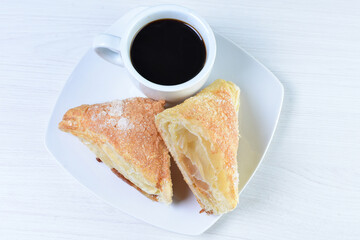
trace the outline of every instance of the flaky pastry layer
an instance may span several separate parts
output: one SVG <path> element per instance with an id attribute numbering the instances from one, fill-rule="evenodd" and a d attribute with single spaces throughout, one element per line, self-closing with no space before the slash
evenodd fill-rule
<path id="1" fill-rule="evenodd" d="M 63 131 L 68 132 L 76 136 L 87 146 L 92 150 L 99 159 L 112 169 L 128 181 L 150 199 L 160 201 L 169 204 L 172 200 L 172 184 L 170 174 L 170 157 L 167 149 L 161 137 L 158 133 L 154 121 L 155 115 L 163 111 L 165 101 L 157 101 L 146 98 L 129 98 L 131 99 L 119 100 L 99 104 L 89 105 L 82 105 L 67 111 L 62 120 L 59 124 L 59 128 Z"/>
<path id="2" fill-rule="evenodd" d="M 227 212 L 235 208 L 238 202 L 238 178 L 237 161 L 236 157 L 239 139 L 238 122 L 239 98 L 240 90 L 234 83 L 223 80 L 217 80 L 195 96 L 186 100 L 184 103 L 164 111 L 158 114 L 155 121 L 158 129 L 164 140 L 170 152 L 182 173 L 186 182 L 195 195 L 203 210 L 209 213 L 219 214 Z"/>

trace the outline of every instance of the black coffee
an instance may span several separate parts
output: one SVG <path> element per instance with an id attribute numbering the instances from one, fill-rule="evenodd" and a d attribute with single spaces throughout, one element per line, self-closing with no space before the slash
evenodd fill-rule
<path id="1" fill-rule="evenodd" d="M 170 19 L 161 19 L 148 24 L 141 29 L 133 40 L 130 53 L 132 63 L 137 72 L 146 79 L 152 82 L 163 85 L 175 85 L 183 83 L 191 79 L 199 73 L 203 67 L 206 59 L 206 50 L 204 42 L 201 36 L 193 27 L 186 23 L 181 21 Z"/>

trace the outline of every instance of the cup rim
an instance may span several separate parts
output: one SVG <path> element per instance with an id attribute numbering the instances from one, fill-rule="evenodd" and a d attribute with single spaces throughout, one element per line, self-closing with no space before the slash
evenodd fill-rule
<path id="1" fill-rule="evenodd" d="M 127 54 L 122 54 L 123 61 L 125 66 L 130 74 L 138 81 L 142 84 L 149 88 L 160 91 L 165 92 L 174 92 L 182 90 L 191 88 L 199 82 L 211 71 L 215 61 L 216 53 L 216 42 L 214 34 L 211 28 L 207 22 L 203 18 L 199 16 L 191 10 L 187 8 L 181 6 L 175 5 L 160 5 L 147 8 L 142 11 L 129 22 L 129 28 L 125 31 L 124 38 L 122 42 L 122 52 Z M 177 11 L 187 15 L 189 15 L 204 27 L 206 35 L 203 37 L 204 33 L 200 33 L 202 37 L 208 39 L 209 44 L 205 46 L 207 50 L 207 56 L 203 67 L 199 73 L 191 79 L 183 83 L 175 85 L 163 85 L 154 83 L 146 79 L 137 72 L 133 66 L 130 59 L 130 49 L 127 48 L 128 42 L 133 40 L 133 38 L 136 34 L 130 38 L 130 32 L 136 27 L 140 30 L 144 26 L 151 21 L 140 27 L 140 28 L 136 26 L 136 22 L 159 11 Z"/>

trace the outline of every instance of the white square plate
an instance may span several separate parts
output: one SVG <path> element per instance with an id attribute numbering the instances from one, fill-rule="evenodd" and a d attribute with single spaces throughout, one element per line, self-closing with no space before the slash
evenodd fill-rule
<path id="1" fill-rule="evenodd" d="M 149 200 L 133 188 L 129 186 L 112 173 L 105 165 L 97 162 L 94 155 L 76 138 L 69 134 L 62 132 L 58 129 L 58 124 L 67 110 L 82 104 L 90 104 L 138 96 L 144 96 L 131 82 L 123 68 L 110 64 L 99 57 L 90 49 L 77 66 L 61 92 L 50 119 L 46 135 L 45 143 L 48 149 L 61 165 L 81 183 L 106 202 L 128 214 L 158 227 L 183 234 L 197 235 L 202 233 L 217 221 L 221 216 L 209 216 L 205 214 L 199 214 L 200 208 L 195 198 L 184 182 L 176 166 L 172 166 L 172 175 L 174 187 L 174 196 L 173 203 L 169 206 Z M 235 82 L 241 89 L 241 103 L 239 117 L 239 124 L 241 137 L 238 154 L 239 173 L 240 179 L 239 188 L 241 192 L 249 181 L 258 167 L 270 143 L 276 127 L 282 106 L 283 96 L 283 87 L 277 78 L 264 66 L 238 46 L 218 34 L 215 34 L 217 45 L 217 58 L 212 72 L 206 85 L 219 78 Z"/>

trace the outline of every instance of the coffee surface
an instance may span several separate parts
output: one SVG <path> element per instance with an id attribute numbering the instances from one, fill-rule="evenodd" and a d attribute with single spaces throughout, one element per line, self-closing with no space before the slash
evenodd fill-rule
<path id="1" fill-rule="evenodd" d="M 138 33 L 133 40 L 130 51 L 131 62 L 138 73 L 146 79 L 154 83 L 164 85 L 175 85 L 183 83 L 191 79 L 199 73 L 205 64 L 206 56 L 206 50 L 204 42 L 201 36 L 193 27 L 186 23 L 178 20 L 170 19 L 161 19 L 150 23 L 144 26 Z"/>

